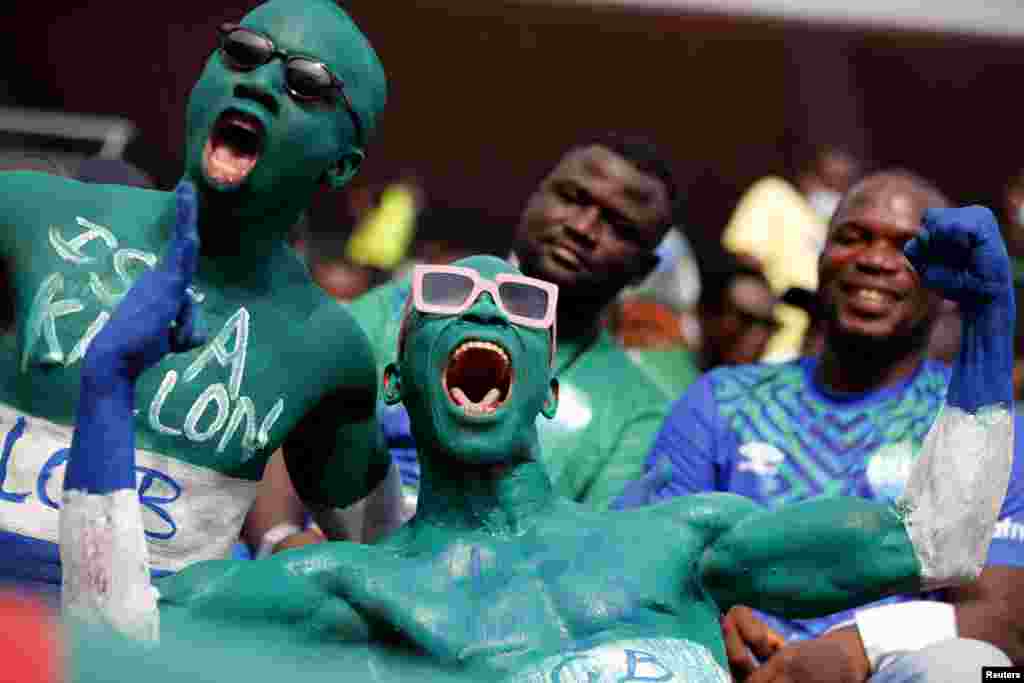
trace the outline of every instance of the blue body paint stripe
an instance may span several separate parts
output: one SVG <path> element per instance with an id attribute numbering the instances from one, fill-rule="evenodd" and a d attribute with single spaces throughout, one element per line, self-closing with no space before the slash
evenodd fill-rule
<path id="1" fill-rule="evenodd" d="M 59 588 L 61 581 L 61 566 L 59 554 L 59 548 L 57 544 L 7 531 L 0 530 L 0 584 L 10 584 L 17 585 L 23 582 L 29 584 L 49 584 Z M 170 571 L 153 569 L 150 578 L 155 579 L 172 574 Z"/>
<path id="2" fill-rule="evenodd" d="M 110 368 L 102 367 L 90 370 L 83 369 L 82 385 L 74 431 L 65 474 L 64 491 L 83 491 L 93 494 L 106 494 L 125 489 L 136 490 L 134 423 L 132 418 L 135 394 L 133 382 L 121 378 Z M 97 389 L 102 384 L 103 392 Z"/>
<path id="3" fill-rule="evenodd" d="M 1011 289 L 1006 295 L 975 312 L 965 312 L 960 353 L 954 366 L 947 396 L 948 403 L 971 414 L 983 407 L 997 405 L 1011 406 L 1013 399 L 1012 377 L 1014 361 L 1013 339 L 1016 308 L 1014 294 Z"/>

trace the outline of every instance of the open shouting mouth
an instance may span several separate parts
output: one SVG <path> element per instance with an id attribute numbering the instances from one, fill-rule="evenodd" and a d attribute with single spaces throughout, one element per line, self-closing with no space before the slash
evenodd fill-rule
<path id="1" fill-rule="evenodd" d="M 206 174 L 210 179 L 223 186 L 236 186 L 242 183 L 259 161 L 264 145 L 266 132 L 263 124 L 257 117 L 235 110 L 228 110 L 217 119 L 204 148 L 203 158 Z"/>
<path id="2" fill-rule="evenodd" d="M 442 380 L 446 393 L 454 404 L 461 407 L 467 415 L 480 416 L 493 414 L 509 397 L 513 381 L 513 370 L 508 354 L 498 344 L 477 340 L 467 340 L 458 345 L 450 355 L 442 376 Z"/>

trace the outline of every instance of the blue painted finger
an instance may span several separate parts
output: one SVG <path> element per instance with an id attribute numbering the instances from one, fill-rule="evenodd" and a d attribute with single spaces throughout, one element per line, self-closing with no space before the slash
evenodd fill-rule
<path id="1" fill-rule="evenodd" d="M 184 303 L 172 331 L 171 342 L 171 351 L 178 353 L 188 351 L 203 345 L 207 339 L 207 333 L 200 306 L 187 294 Z"/>
<path id="2" fill-rule="evenodd" d="M 199 239 L 197 223 L 198 201 L 194 186 L 191 182 L 182 180 L 175 189 L 176 209 L 176 220 L 173 234 L 164 262 L 164 269 L 180 274 L 184 278 L 185 286 L 191 283 L 197 267 L 199 244 Z"/>

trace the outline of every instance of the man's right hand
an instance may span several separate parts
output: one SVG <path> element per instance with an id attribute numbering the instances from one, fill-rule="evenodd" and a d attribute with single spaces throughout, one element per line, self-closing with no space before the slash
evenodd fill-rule
<path id="1" fill-rule="evenodd" d="M 785 645 L 785 639 L 756 615 L 750 608 L 743 606 L 735 606 L 723 617 L 721 623 L 727 656 L 733 676 L 737 681 L 743 681 L 756 670 L 759 665 L 757 660 L 766 661 Z"/>

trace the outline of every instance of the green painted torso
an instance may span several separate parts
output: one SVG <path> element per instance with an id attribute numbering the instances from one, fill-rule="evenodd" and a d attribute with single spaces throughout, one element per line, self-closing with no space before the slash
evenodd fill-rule
<path id="1" fill-rule="evenodd" d="M 328 340 L 308 328 L 323 316 L 344 315 L 309 280 L 297 259 L 288 272 L 279 274 L 278 287 L 257 297 L 243 290 L 227 291 L 206 286 L 201 271 L 192 290 L 199 299 L 210 336 L 207 346 L 188 353 L 170 356 L 142 376 L 137 387 L 137 446 L 236 476 L 259 478 L 263 461 L 324 391 L 331 374 L 322 365 L 330 360 Z M 20 369 L 15 386 L 3 386 L 3 399 L 26 412 L 63 424 L 70 424 L 77 399 L 80 365 L 91 326 L 103 323 L 133 279 L 159 259 L 173 215 L 173 194 L 62 181 L 59 194 L 30 216 L 20 214 L 19 236 L 32 231 L 38 238 L 19 242 L 16 251 L 17 358 Z"/>
<path id="2" fill-rule="evenodd" d="M 225 527 L 216 536 L 236 535 L 268 457 L 344 373 L 346 333 L 352 331 L 351 343 L 365 345 L 363 336 L 346 312 L 314 286 L 296 256 L 282 246 L 268 286 L 258 291 L 211 283 L 210 276 L 217 278 L 216 263 L 202 262 L 192 289 L 210 337 L 205 346 L 184 354 L 171 354 L 141 376 L 136 387 L 136 450 L 141 494 L 153 500 L 146 527 L 152 541 L 187 544 L 192 550 L 170 549 L 165 562 L 155 551 L 154 565 L 174 570 L 191 560 L 217 555 L 231 539 L 218 539 L 218 553 L 202 553 L 211 514 Z M 79 375 L 86 348 L 134 279 L 160 259 L 174 220 L 174 194 L 123 187 L 90 185 L 41 174 L 0 175 L 0 225 L 5 255 L 12 260 L 18 322 L 16 333 L 4 346 L 7 369 L 0 378 L 0 402 L 5 403 L 1 428 L 9 436 L 23 417 L 26 431 L 13 444 L 0 490 L 27 495 L 17 503 L 0 498 L 0 528 L 52 542 L 63 471 L 59 450 L 68 446 L 79 392 Z M 334 444 L 324 443 L 324 454 L 329 454 Z"/>
<path id="3" fill-rule="evenodd" d="M 191 621 L 184 613 L 236 622 L 240 615 L 258 613 L 258 624 L 276 621 L 291 639 L 324 645 L 341 640 L 371 641 L 367 648 L 397 648 L 420 653 L 414 666 L 422 670 L 424 658 L 436 663 L 438 673 L 471 672 L 475 680 L 540 681 L 586 680 L 587 670 L 604 680 L 726 681 L 717 606 L 701 585 L 696 567 L 703 551 L 728 522 L 704 496 L 655 508 L 614 514 L 592 512 L 566 500 L 556 501 L 526 533 L 504 537 L 477 531 L 458 532 L 415 521 L 376 547 L 334 543 L 282 554 L 248 569 L 255 573 L 233 571 L 231 563 L 212 564 L 186 571 L 160 584 L 164 625 L 198 629 L 203 621 Z M 656 536 L 665 542 L 652 545 L 639 540 Z M 264 595 L 256 608 L 248 595 Z"/>

